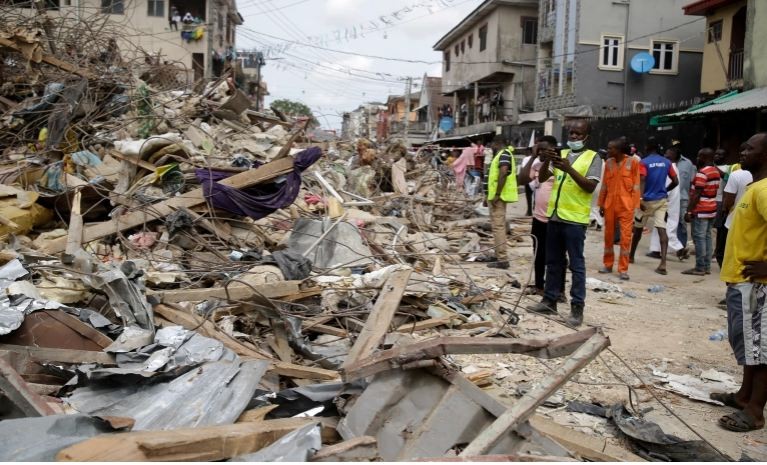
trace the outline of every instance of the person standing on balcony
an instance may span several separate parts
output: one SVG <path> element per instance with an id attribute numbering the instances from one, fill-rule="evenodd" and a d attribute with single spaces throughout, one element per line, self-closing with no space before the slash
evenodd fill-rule
<path id="1" fill-rule="evenodd" d="M 487 197 L 494 240 L 494 246 L 497 260 L 488 264 L 489 268 L 505 269 L 509 268 L 507 245 L 507 223 L 506 218 L 507 204 L 518 201 L 518 194 L 515 164 L 513 155 L 514 149 L 511 145 L 507 146 L 505 138 L 499 134 L 494 137 L 491 145 L 495 154 L 490 165 L 488 176 L 488 193 Z"/>
<path id="2" fill-rule="evenodd" d="M 601 178 L 603 162 L 595 151 L 587 149 L 585 145 L 591 132 L 590 123 L 586 120 L 577 120 L 569 126 L 568 150 L 552 154 L 546 157 L 539 173 L 539 182 L 544 183 L 554 175 L 554 184 L 548 204 L 547 213 L 549 218 L 546 242 L 547 253 L 545 289 L 542 301 L 531 310 L 542 313 L 556 313 L 558 301 L 562 292 L 560 287 L 568 257 L 572 274 L 571 295 L 571 313 L 568 323 L 576 327 L 582 325 L 586 294 L 586 269 L 584 253 L 584 246 L 593 193 Z"/>
<path id="3" fill-rule="evenodd" d="M 176 6 L 172 6 L 170 10 L 169 21 L 169 26 L 171 31 L 178 31 L 178 23 L 181 22 L 181 16 L 179 11 Z"/>

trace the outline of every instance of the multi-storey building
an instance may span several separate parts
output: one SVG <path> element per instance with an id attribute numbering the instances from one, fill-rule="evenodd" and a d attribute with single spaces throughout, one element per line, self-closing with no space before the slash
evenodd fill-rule
<path id="1" fill-rule="evenodd" d="M 681 9 L 690 0 L 540 0 L 540 15 L 535 109 L 539 111 L 547 110 L 560 119 L 570 117 L 591 117 L 617 112 L 648 112 L 656 105 L 687 100 L 697 97 L 705 37 L 705 22 L 692 20 Z M 644 61 L 653 65 L 636 72 L 630 65 L 633 58 L 643 52 L 652 56 L 652 60 Z"/>
<path id="2" fill-rule="evenodd" d="M 115 39 L 124 59 L 141 63 L 146 57 L 159 56 L 162 61 L 179 65 L 185 68 L 190 79 L 209 78 L 220 74 L 227 63 L 235 58 L 236 27 L 245 21 L 237 11 L 236 0 L 44 0 L 44 12 L 52 18 L 62 18 L 75 21 L 108 19 L 107 23 L 116 30 Z M 5 6 L 15 8 L 30 15 L 39 13 L 32 0 L 8 0 Z"/>

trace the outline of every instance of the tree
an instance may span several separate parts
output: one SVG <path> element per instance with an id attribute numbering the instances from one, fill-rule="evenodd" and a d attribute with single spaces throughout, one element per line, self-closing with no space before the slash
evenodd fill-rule
<path id="1" fill-rule="evenodd" d="M 303 117 L 301 116 L 310 118 L 309 126 L 316 127 L 320 124 L 313 114 L 312 110 L 306 105 L 300 102 L 284 99 L 278 99 L 271 103 L 270 107 L 274 110 L 276 110 L 292 118 Z"/>

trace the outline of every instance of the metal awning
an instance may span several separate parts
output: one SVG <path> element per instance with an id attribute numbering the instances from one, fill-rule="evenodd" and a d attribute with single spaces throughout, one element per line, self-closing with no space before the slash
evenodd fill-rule
<path id="1" fill-rule="evenodd" d="M 712 100 L 695 105 L 684 111 L 663 115 L 658 115 L 651 118 L 650 123 L 651 126 L 661 126 L 667 124 L 672 124 L 704 117 L 709 114 L 762 108 L 767 107 L 767 87 L 763 87 L 744 92 L 732 91 L 727 93 Z"/>
<path id="2" fill-rule="evenodd" d="M 427 103 L 422 105 L 421 105 L 411 110 L 411 112 L 417 112 L 420 110 L 425 108 L 429 106 L 429 104 Z"/>

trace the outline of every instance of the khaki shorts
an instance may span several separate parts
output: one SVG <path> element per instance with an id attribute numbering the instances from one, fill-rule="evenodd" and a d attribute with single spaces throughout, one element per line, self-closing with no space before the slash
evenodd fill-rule
<path id="1" fill-rule="evenodd" d="M 634 216 L 634 228 L 644 228 L 651 217 L 654 221 L 654 227 L 665 229 L 666 227 L 668 204 L 668 198 L 655 201 L 644 201 L 645 211 L 637 209 Z"/>

